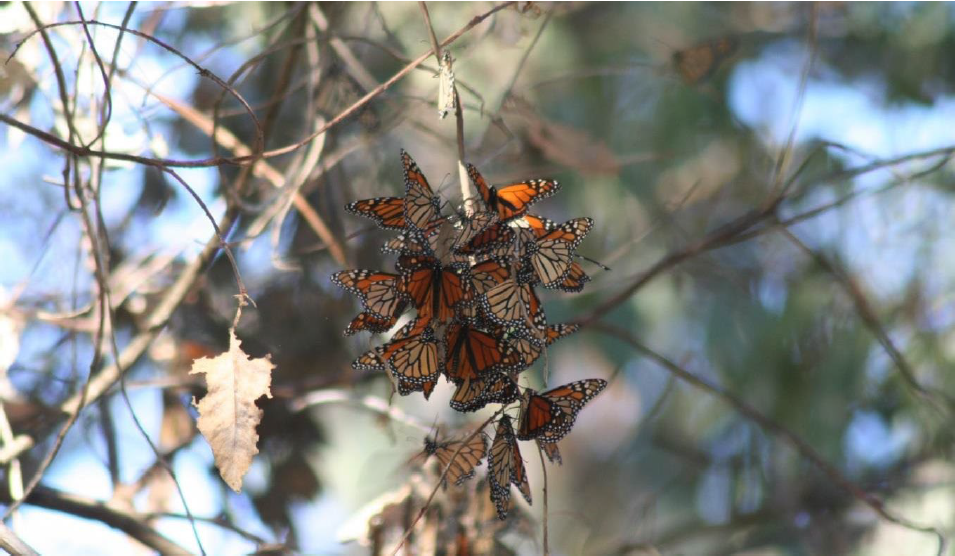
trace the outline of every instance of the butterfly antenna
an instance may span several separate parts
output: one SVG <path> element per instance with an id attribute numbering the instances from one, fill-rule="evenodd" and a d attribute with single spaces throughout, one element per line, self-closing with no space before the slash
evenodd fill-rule
<path id="1" fill-rule="evenodd" d="M 609 271 L 613 270 L 600 262 L 580 254 L 576 254 L 576 256 L 587 261 L 596 265 L 605 271 Z"/>

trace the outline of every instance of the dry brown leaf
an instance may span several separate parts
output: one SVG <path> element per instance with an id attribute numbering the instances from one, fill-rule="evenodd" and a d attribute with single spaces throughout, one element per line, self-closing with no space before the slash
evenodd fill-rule
<path id="1" fill-rule="evenodd" d="M 251 464 L 252 458 L 258 451 L 256 447 L 258 436 L 255 429 L 261 420 L 262 411 L 254 405 L 255 400 L 264 395 L 271 397 L 270 389 L 271 371 L 274 367 L 269 357 L 252 359 L 240 349 L 240 344 L 233 327 L 230 331 L 230 349 L 214 358 L 205 357 L 194 361 L 190 374 L 205 373 L 208 392 L 199 402 L 193 401 L 199 412 L 198 428 L 212 448 L 216 465 L 226 483 L 236 492 L 241 491 L 242 479 Z"/>

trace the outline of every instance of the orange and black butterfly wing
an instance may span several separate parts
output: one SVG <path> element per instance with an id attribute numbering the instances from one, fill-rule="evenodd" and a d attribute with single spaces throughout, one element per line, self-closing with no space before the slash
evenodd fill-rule
<path id="1" fill-rule="evenodd" d="M 419 383 L 406 381 L 399 379 L 397 390 L 401 396 L 406 396 L 419 391 L 423 393 L 426 400 L 429 399 L 436 383 L 436 381 L 428 381 Z"/>
<path id="2" fill-rule="evenodd" d="M 401 155 L 404 172 L 406 191 L 404 202 L 404 218 L 406 227 L 413 232 L 425 233 L 436 219 L 440 218 L 440 199 L 433 192 L 425 177 L 409 154 L 402 149 Z"/>
<path id="3" fill-rule="evenodd" d="M 400 289 L 409 296 L 414 306 L 418 311 L 419 316 L 429 319 L 434 318 L 435 294 L 436 296 L 434 274 L 441 265 L 436 260 L 428 256 L 409 255 L 400 257 L 397 264 L 401 275 L 401 282 Z"/>
<path id="4" fill-rule="evenodd" d="M 531 494 L 526 472 L 510 419 L 507 415 L 503 415 L 499 421 L 494 440 L 488 455 L 488 478 L 491 499 L 495 506 L 500 519 L 505 520 L 510 506 L 510 484 L 515 484 L 529 504 L 531 503 Z"/>
<path id="5" fill-rule="evenodd" d="M 345 208 L 348 212 L 374 220 L 378 226 L 385 229 L 400 230 L 405 229 L 404 208 L 404 199 L 399 197 L 379 197 L 377 198 L 361 200 L 348 204 Z"/>
<path id="6" fill-rule="evenodd" d="M 540 436 L 551 423 L 559 417 L 559 411 L 550 400 L 531 389 L 526 389 L 521 401 L 517 437 L 522 440 L 528 440 Z"/>
<path id="7" fill-rule="evenodd" d="M 487 332 L 475 328 L 469 324 L 456 322 L 448 329 L 447 336 L 446 365 L 448 377 L 457 384 L 467 380 L 479 379 L 485 372 L 492 370 L 516 370 L 520 365 L 520 359 L 517 353 L 503 341 Z"/>
<path id="8" fill-rule="evenodd" d="M 467 164 L 467 169 L 470 180 L 472 184 L 477 190 L 486 207 L 487 211 L 496 214 L 496 191 L 493 187 L 488 185 L 486 181 L 478 171 L 475 166 L 471 164 Z"/>
<path id="9" fill-rule="evenodd" d="M 557 442 L 570 432 L 577 416 L 582 407 L 606 387 L 607 382 L 601 379 L 588 379 L 571 383 L 540 393 L 528 390 L 522 400 L 519 429 L 517 437 L 523 440 L 535 438 L 543 442 Z"/>
<path id="10" fill-rule="evenodd" d="M 549 346 L 555 342 L 578 331 L 580 327 L 580 324 L 562 323 L 561 324 L 551 325 L 547 327 L 545 338 L 546 345 Z"/>
<path id="11" fill-rule="evenodd" d="M 361 355 L 359 358 L 352 362 L 352 368 L 359 370 L 383 370 L 385 366 L 385 363 L 382 357 L 384 350 L 379 346 Z"/>
<path id="12" fill-rule="evenodd" d="M 467 275 L 470 282 L 467 292 L 467 300 L 471 302 L 475 301 L 495 287 L 507 281 L 510 276 L 510 265 L 506 259 L 495 258 L 482 261 L 472 265 Z"/>
<path id="13" fill-rule="evenodd" d="M 451 247 L 452 251 L 457 252 L 475 237 L 486 229 L 496 221 L 496 214 L 485 211 L 481 211 L 469 216 L 460 215 L 460 230 L 456 238 Z"/>
<path id="14" fill-rule="evenodd" d="M 539 358 L 542 353 L 542 346 L 540 341 L 533 338 L 526 331 L 521 333 L 513 334 L 508 337 L 509 342 L 520 355 L 525 366 L 529 367 Z"/>
<path id="15" fill-rule="evenodd" d="M 503 373 L 494 372 L 489 375 L 473 379 L 465 379 L 457 386 L 450 403 L 451 407 L 457 411 L 464 412 L 472 412 L 481 409 L 490 403 L 508 404 L 520 398 L 516 383 Z"/>
<path id="16" fill-rule="evenodd" d="M 510 377 L 507 373 L 496 372 L 485 379 L 486 385 L 484 391 L 481 395 L 481 402 L 486 403 L 508 404 L 520 399 L 520 394 L 517 385 Z"/>
<path id="17" fill-rule="evenodd" d="M 493 322 L 502 326 L 516 326 L 529 331 L 536 336 L 542 336 L 546 323 L 546 317 L 539 299 L 530 283 L 522 279 L 508 280 L 486 292 L 482 302 L 487 318 Z"/>
<path id="18" fill-rule="evenodd" d="M 398 315 L 404 308 L 406 299 L 398 287 L 398 275 L 368 270 L 343 270 L 332 275 L 331 279 L 333 283 L 358 296 L 366 310 L 383 319 Z"/>
<path id="19" fill-rule="evenodd" d="M 446 481 L 459 485 L 468 479 L 474 476 L 475 470 L 484 458 L 487 452 L 487 440 L 483 433 L 479 433 L 467 441 L 451 441 L 439 444 L 432 444 L 432 452 L 436 457 L 441 465 L 442 473 L 447 469 Z M 426 441 L 426 452 L 430 449 Z"/>
<path id="20" fill-rule="evenodd" d="M 527 256 L 537 278 L 546 286 L 561 282 L 570 270 L 576 248 L 593 227 L 593 220 L 589 218 L 577 218 L 564 223 L 558 228 L 547 233 L 528 246 Z"/>
<path id="21" fill-rule="evenodd" d="M 575 261 L 572 263 L 562 279 L 544 287 L 555 288 L 567 292 L 573 293 L 580 292 L 583 288 L 585 284 L 591 280 L 590 276 L 585 272 L 580 264 Z"/>
<path id="22" fill-rule="evenodd" d="M 538 201 L 554 194 L 561 188 L 557 181 L 538 179 L 515 183 L 496 189 L 488 184 L 483 177 L 473 165 L 468 164 L 468 173 L 472 183 L 478 191 L 488 210 L 497 214 L 501 222 L 506 222 L 525 214 L 529 206 Z"/>
<path id="23" fill-rule="evenodd" d="M 556 442 L 547 443 L 537 440 L 536 443 L 542 450 L 552 464 L 562 465 L 562 458 Z"/>
<path id="24" fill-rule="evenodd" d="M 370 311 L 364 311 L 353 319 L 344 332 L 344 336 L 349 336 L 363 330 L 375 333 L 382 333 L 391 329 L 397 321 L 398 316 L 382 317 Z M 403 306 L 397 312 L 403 312 Z"/>
<path id="25" fill-rule="evenodd" d="M 540 179 L 533 179 L 504 186 L 497 190 L 497 210 L 499 218 L 503 221 L 509 220 L 524 215 L 529 207 L 538 201 L 551 196 L 560 190 L 560 186 L 557 181 Z"/>
<path id="26" fill-rule="evenodd" d="M 489 254 L 493 256 L 505 256 L 510 249 L 515 237 L 515 232 L 507 223 L 500 223 L 493 224 L 474 236 L 462 246 L 457 249 L 457 253 L 468 255 L 476 255 Z"/>
<path id="27" fill-rule="evenodd" d="M 400 341 L 397 347 L 385 349 L 383 357 L 388 363 L 391 368 L 393 374 L 399 382 L 418 384 L 430 382 L 434 383 L 442 370 L 438 353 L 438 343 L 431 328 L 424 329 L 420 334 Z"/>
<path id="28" fill-rule="evenodd" d="M 559 224 L 551 220 L 541 216 L 530 214 L 525 214 L 523 217 L 523 222 L 526 226 L 533 234 L 535 238 L 539 238 L 554 230 L 559 227 Z"/>
<path id="29" fill-rule="evenodd" d="M 456 266 L 444 266 L 441 270 L 439 287 L 440 291 L 439 301 L 437 309 L 438 322 L 449 322 L 455 315 L 455 309 L 459 303 L 465 301 L 468 296 L 468 289 L 470 285 L 468 281 L 462 279 L 460 272 Z M 469 268 L 465 264 L 462 269 L 466 272 Z"/>
<path id="30" fill-rule="evenodd" d="M 466 378 L 458 384 L 454 392 L 450 401 L 450 405 L 455 411 L 464 412 L 472 412 L 483 408 L 486 403 L 481 404 L 481 397 L 487 385 L 483 378 Z"/>

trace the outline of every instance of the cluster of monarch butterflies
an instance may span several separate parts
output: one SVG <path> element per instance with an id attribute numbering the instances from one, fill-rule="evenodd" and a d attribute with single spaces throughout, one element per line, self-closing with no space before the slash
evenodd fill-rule
<path id="1" fill-rule="evenodd" d="M 427 400 L 442 375 L 457 387 L 449 404 L 457 411 L 472 413 L 492 403 L 505 405 L 520 401 L 516 430 L 509 415 L 501 414 L 489 453 L 485 434 L 479 431 L 464 440 L 439 443 L 426 438 L 425 453 L 435 455 L 447 472 L 448 482 L 459 484 L 474 474 L 474 469 L 487 455 L 490 495 L 502 520 L 510 507 L 510 486 L 512 482 L 530 504 L 531 494 L 517 440 L 536 440 L 552 462 L 561 462 L 556 443 L 569 433 L 581 408 L 607 386 L 601 379 L 582 380 L 542 392 L 518 386 L 518 374 L 530 367 L 550 344 L 578 330 L 575 324 L 548 325 L 535 286 L 578 293 L 590 279 L 576 259 L 576 249 L 593 226 L 591 218 L 576 218 L 562 224 L 526 212 L 531 205 L 559 191 L 559 183 L 551 180 L 530 180 L 497 188 L 489 185 L 473 165 L 468 165 L 469 179 L 480 195 L 479 207 L 470 214 L 441 215 L 442 204 L 411 157 L 402 150 L 405 185 L 404 197 L 383 197 L 357 201 L 346 206 L 346 211 L 373 219 L 381 228 L 401 232 L 381 248 L 384 253 L 398 255 L 394 273 L 357 269 L 334 273 L 331 281 L 358 297 L 364 310 L 346 327 L 345 336 L 363 330 L 379 334 L 393 328 L 402 314 L 411 309 L 416 316 L 394 334 L 388 342 L 361 355 L 352 365 L 359 370 L 390 370 L 402 396 L 421 391 Z"/>

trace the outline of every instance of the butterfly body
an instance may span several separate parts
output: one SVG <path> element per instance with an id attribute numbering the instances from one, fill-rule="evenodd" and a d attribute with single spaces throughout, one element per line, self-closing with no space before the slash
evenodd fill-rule
<path id="1" fill-rule="evenodd" d="M 569 433 L 580 410 L 607 386 L 607 382 L 601 379 L 588 379 L 571 383 L 540 393 L 530 389 L 525 391 L 521 404 L 517 437 L 522 440 L 536 439 L 542 443 L 557 442 Z"/>

